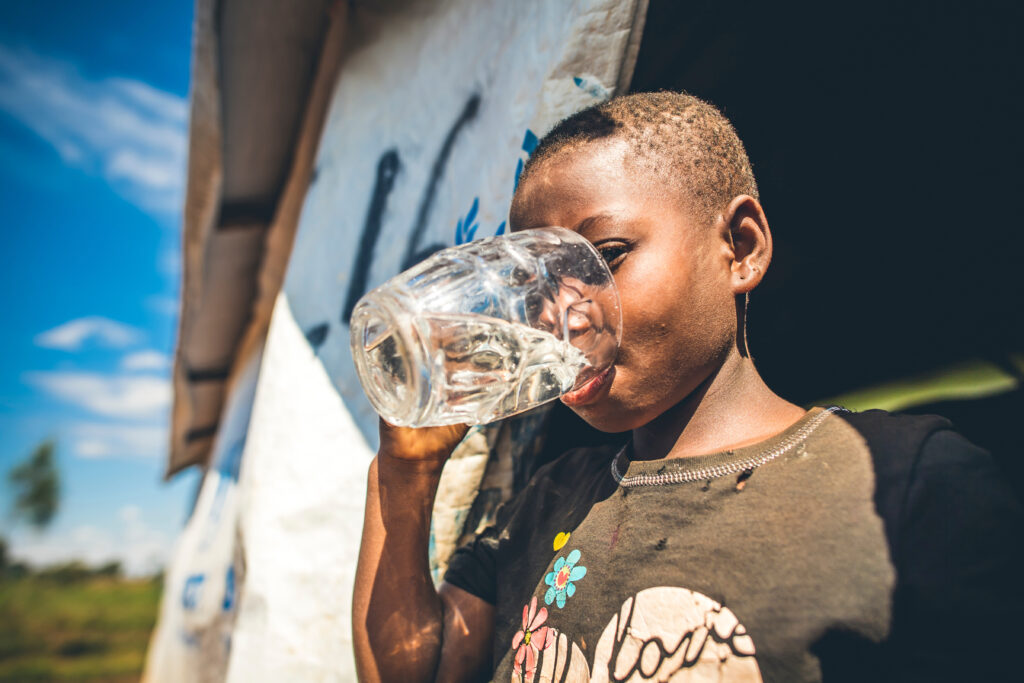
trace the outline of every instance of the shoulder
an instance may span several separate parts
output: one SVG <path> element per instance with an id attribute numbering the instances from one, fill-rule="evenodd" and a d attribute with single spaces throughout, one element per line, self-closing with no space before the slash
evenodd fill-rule
<path id="1" fill-rule="evenodd" d="M 536 471 L 531 483 L 545 483 L 559 485 L 563 483 L 577 485 L 581 477 L 598 476 L 607 473 L 610 463 L 620 448 L 617 444 L 569 449 Z"/>
<path id="2" fill-rule="evenodd" d="M 525 503 L 532 508 L 536 507 L 537 501 L 544 501 L 545 507 L 557 507 L 560 501 L 575 500 L 592 495 L 595 490 L 612 481 L 609 466 L 618 449 L 612 445 L 569 449 L 537 469 L 522 489 L 515 493 L 506 504 L 506 520 L 516 514 Z"/>
<path id="3" fill-rule="evenodd" d="M 914 559 L 909 554 L 920 554 L 923 541 L 936 549 L 954 540 L 958 532 L 967 540 L 975 533 L 991 533 L 995 526 L 1019 525 L 1020 507 L 1002 472 L 989 453 L 956 432 L 949 420 L 936 415 L 894 415 L 878 409 L 859 413 L 848 413 L 840 415 L 863 439 L 870 453 L 875 476 L 874 500 L 877 512 L 883 521 L 894 561 L 899 565 Z"/>
<path id="4" fill-rule="evenodd" d="M 949 586 L 957 582 L 960 591 L 981 585 L 990 570 L 995 575 L 1019 566 L 1020 544 L 1006 541 L 1019 538 L 1024 528 L 1024 511 L 1000 467 L 988 452 L 955 431 L 950 421 L 938 416 L 891 415 L 881 410 L 843 416 L 863 437 L 870 451 L 875 470 L 875 503 L 888 535 L 891 554 L 902 584 L 925 583 Z"/>
<path id="5" fill-rule="evenodd" d="M 1018 618 L 1024 607 L 1024 596 L 1018 576 L 1022 561 L 1020 540 L 1024 525 L 1024 511 L 992 455 L 956 432 L 948 420 L 935 416 L 898 416 L 879 411 L 844 415 L 844 419 L 864 437 L 876 469 L 875 504 L 884 524 L 897 579 L 893 600 L 891 646 L 894 680 L 1007 680 L 1005 668 L 1012 666 L 1009 654 L 1024 635 Z M 992 657 L 963 657 L 964 653 L 992 652 Z M 957 641 L 958 648 L 947 647 L 952 638 Z"/>
<path id="6" fill-rule="evenodd" d="M 878 487 L 927 483 L 938 484 L 945 480 L 964 482 L 970 479 L 998 481 L 1002 479 L 1001 472 L 989 453 L 971 442 L 955 430 L 953 424 L 945 418 L 937 415 L 895 415 L 879 409 L 857 413 L 843 413 L 839 414 L 863 439 L 871 455 Z"/>
<path id="7" fill-rule="evenodd" d="M 892 540 L 898 530 L 892 527 L 900 516 L 910 490 L 911 483 L 918 474 L 917 469 L 925 461 L 931 465 L 936 460 L 944 460 L 947 450 L 959 451 L 962 458 L 977 458 L 983 453 L 971 447 L 968 441 L 954 432 L 950 421 L 937 415 L 895 415 L 883 410 L 862 411 L 837 414 L 859 434 L 870 455 L 875 477 L 875 501 L 878 512 L 886 522 L 887 532 Z M 937 453 L 933 453 L 935 438 L 944 434 L 939 443 L 941 447 Z"/>
<path id="8" fill-rule="evenodd" d="M 862 412 L 838 413 L 839 417 L 844 420 L 860 434 L 870 451 L 875 462 L 876 473 L 880 475 L 893 475 L 906 474 L 913 466 L 924 445 L 934 434 L 945 431 L 950 432 L 953 428 L 952 424 L 945 418 L 935 415 L 895 415 L 883 410 L 870 410 Z"/>
<path id="9" fill-rule="evenodd" d="M 566 500 L 585 497 L 604 483 L 612 482 L 609 466 L 618 449 L 613 445 L 576 448 L 565 451 L 537 469 L 524 486 L 500 506 L 496 514 L 495 526 L 504 529 L 514 525 L 521 526 L 522 516 L 531 517 L 541 508 L 550 510 L 557 507 Z"/>

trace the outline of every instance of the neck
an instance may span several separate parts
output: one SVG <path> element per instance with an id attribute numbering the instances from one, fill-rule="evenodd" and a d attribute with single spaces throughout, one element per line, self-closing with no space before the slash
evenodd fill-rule
<path id="1" fill-rule="evenodd" d="M 634 458 L 641 459 L 673 458 L 698 456 L 753 444 L 785 430 L 806 413 L 803 409 L 779 397 L 762 380 L 751 359 L 736 352 L 730 354 L 723 363 L 683 400 L 649 423 L 632 431 Z"/>

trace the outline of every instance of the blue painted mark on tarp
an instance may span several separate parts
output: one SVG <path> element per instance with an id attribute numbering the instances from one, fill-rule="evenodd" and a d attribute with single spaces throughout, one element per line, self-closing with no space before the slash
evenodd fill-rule
<path id="1" fill-rule="evenodd" d="M 220 462 L 215 464 L 215 469 L 219 472 L 226 478 L 237 483 L 239 475 L 241 462 L 245 444 L 245 437 L 243 436 L 235 441 L 226 449 Z"/>
<path id="2" fill-rule="evenodd" d="M 235 570 L 233 565 L 228 568 L 225 579 L 225 591 L 222 608 L 225 612 L 230 611 L 234 605 L 235 597 Z"/>
<path id="3" fill-rule="evenodd" d="M 186 578 L 182 594 L 182 605 L 185 610 L 193 610 L 197 606 L 200 596 L 202 585 L 205 579 L 205 574 L 194 574 Z"/>
<path id="4" fill-rule="evenodd" d="M 458 219 L 455 230 L 455 235 L 454 242 L 456 246 L 470 242 L 474 240 L 479 227 L 479 223 L 477 219 L 479 211 L 479 198 L 475 197 L 470 209 L 465 218 Z M 502 221 L 497 228 L 494 235 L 499 236 L 505 234 L 507 221 Z"/>
<path id="5" fill-rule="evenodd" d="M 473 240 L 479 226 L 475 221 L 479 207 L 479 198 L 477 197 L 465 219 L 459 219 L 456 226 L 455 244 L 459 245 Z M 526 128 L 521 146 L 521 150 L 526 153 L 526 158 L 533 154 L 539 144 L 539 137 L 531 130 Z M 518 188 L 518 182 L 525 165 L 525 160 L 521 157 L 517 161 L 514 177 L 514 190 Z M 499 236 L 505 234 L 507 226 L 507 221 L 501 221 L 493 236 Z"/>
<path id="6" fill-rule="evenodd" d="M 309 328 L 304 334 L 308 342 L 313 349 L 315 354 L 325 341 L 330 331 L 330 326 L 328 322 L 323 322 Z"/>
<path id="7" fill-rule="evenodd" d="M 533 153 L 539 144 L 539 140 L 536 134 L 528 128 L 525 132 L 523 141 L 521 145 L 522 151 L 526 152 L 527 160 Z M 514 191 L 518 188 L 519 179 L 526 163 L 521 157 L 517 162 L 514 180 Z"/>
<path id="8" fill-rule="evenodd" d="M 353 311 L 358 300 L 366 291 L 371 266 L 374 259 L 374 250 L 381 231 L 388 198 L 394 187 L 401 165 L 400 158 L 397 149 L 389 149 L 383 153 L 378 161 L 375 181 L 350 279 L 345 303 L 340 319 L 343 324 L 348 325 Z"/>
<path id="9" fill-rule="evenodd" d="M 611 96 L 611 91 L 600 83 L 585 77 L 574 77 L 573 80 L 576 86 L 588 94 L 598 99 L 607 99 Z"/>
<path id="10" fill-rule="evenodd" d="M 456 140 L 461 131 L 475 118 L 480 108 L 481 98 L 480 94 L 474 92 L 467 101 L 462 111 L 449 131 L 444 140 L 432 167 L 427 185 L 425 189 L 409 239 L 401 270 L 406 270 L 446 245 L 429 245 L 424 248 L 421 243 L 427 227 L 429 217 L 441 178 L 444 172 Z"/>
<path id="11" fill-rule="evenodd" d="M 539 143 L 539 139 L 533 131 L 527 128 L 522 145 L 522 150 L 528 153 L 526 155 L 532 155 Z"/>
<path id="12" fill-rule="evenodd" d="M 475 197 L 470 209 L 465 218 L 461 218 L 457 221 L 455 239 L 455 245 L 463 244 L 473 240 L 479 225 L 476 220 L 479 209 L 479 197 Z"/>

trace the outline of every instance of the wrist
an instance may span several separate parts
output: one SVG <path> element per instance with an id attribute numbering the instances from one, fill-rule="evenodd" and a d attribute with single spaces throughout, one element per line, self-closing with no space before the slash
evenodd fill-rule
<path id="1" fill-rule="evenodd" d="M 434 499 L 441 477 L 444 462 L 413 460 L 396 457 L 385 451 L 380 451 L 369 468 L 368 495 L 379 496 L 382 518 L 386 528 L 418 528 L 422 525 L 426 525 L 423 529 L 428 529 Z"/>
<path id="2" fill-rule="evenodd" d="M 419 475 L 439 478 L 448 456 L 435 458 L 418 458 L 414 459 L 406 458 L 396 455 L 385 449 L 380 449 L 377 454 L 378 468 L 413 475 Z"/>

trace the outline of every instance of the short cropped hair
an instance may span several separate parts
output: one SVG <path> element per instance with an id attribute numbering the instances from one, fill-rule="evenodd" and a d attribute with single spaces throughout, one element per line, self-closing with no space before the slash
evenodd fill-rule
<path id="1" fill-rule="evenodd" d="M 742 143 L 729 120 L 714 106 L 686 93 L 662 91 L 624 95 L 590 107 L 567 117 L 545 135 L 527 163 L 520 178 L 520 183 L 545 161 L 564 151 L 572 151 L 590 143 L 618 138 L 627 142 L 633 152 L 635 161 L 664 176 L 660 179 L 680 191 L 696 218 L 711 222 L 737 195 L 746 194 L 759 199 L 758 189 L 750 161 Z"/>

